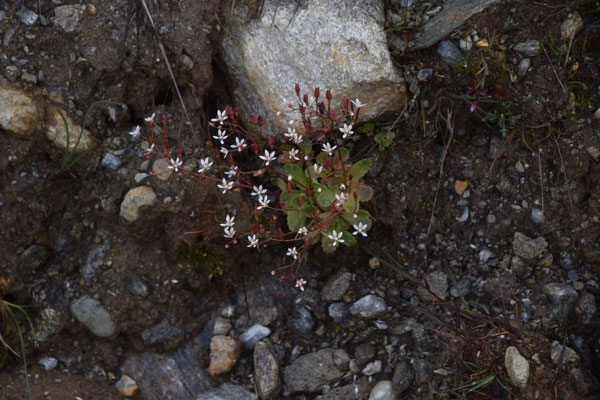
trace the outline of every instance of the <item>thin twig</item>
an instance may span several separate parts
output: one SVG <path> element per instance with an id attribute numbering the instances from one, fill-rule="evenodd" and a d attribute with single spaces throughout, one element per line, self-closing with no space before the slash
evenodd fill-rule
<path id="1" fill-rule="evenodd" d="M 543 178 L 542 169 L 541 158 L 541 154 L 542 150 L 540 147 L 538 150 L 538 162 L 539 166 L 540 186 L 541 198 L 542 216 L 544 213 L 544 197 Z"/>
<path id="2" fill-rule="evenodd" d="M 569 183 L 569 181 L 566 174 L 566 169 L 560 148 L 556 136 L 555 137 L 553 130 L 551 133 L 558 151 L 561 163 L 561 167 L 563 172 L 563 174 L 567 188 L 572 217 L 574 218 L 575 217 L 575 213 Z"/>
<path id="3" fill-rule="evenodd" d="M 548 54 L 546 50 L 544 45 L 540 43 L 540 45 L 542 49 L 543 50 L 548 62 L 552 69 L 564 93 L 567 93 L 567 91 L 560 78 Z"/>
<path id="4" fill-rule="evenodd" d="M 187 120 L 194 134 L 196 133 L 188 113 L 173 72 L 165 50 L 159 35 L 149 9 L 146 3 L 146 0 L 141 0 L 141 2 L 153 29 L 155 35 L 158 41 L 159 47 L 169 73 L 176 92 L 182 107 Z"/>
<path id="5" fill-rule="evenodd" d="M 444 164 L 447 154 L 448 150 L 453 139 L 454 131 L 451 120 L 452 116 L 452 112 L 448 109 L 446 122 L 448 131 L 450 132 L 449 139 L 446 145 L 443 150 L 441 158 L 440 163 L 439 177 L 435 195 L 429 224 L 427 229 L 426 234 L 429 235 L 431 231 L 431 227 L 434 219 L 435 209 L 442 180 L 443 176 L 443 172 Z"/>

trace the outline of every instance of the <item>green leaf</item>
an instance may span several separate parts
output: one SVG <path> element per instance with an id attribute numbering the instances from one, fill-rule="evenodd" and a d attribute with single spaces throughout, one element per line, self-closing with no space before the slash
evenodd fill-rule
<path id="1" fill-rule="evenodd" d="M 328 209 L 331 204 L 335 199 L 335 195 L 333 191 L 325 187 L 321 186 L 321 192 L 317 194 L 317 203 L 320 207 L 324 209 Z"/>
<path id="2" fill-rule="evenodd" d="M 332 240 L 327 237 L 328 233 L 322 231 L 321 236 L 321 240 L 322 248 L 324 252 L 330 254 L 334 252 L 337 248 L 337 246 L 332 246 L 330 245 L 334 242 Z"/>
<path id="3" fill-rule="evenodd" d="M 289 176 L 290 174 L 294 180 L 304 186 L 308 186 L 308 181 L 302 169 L 298 166 L 294 164 L 292 165 L 287 165 L 286 164 L 285 169 Z"/>
<path id="4" fill-rule="evenodd" d="M 365 224 L 370 228 L 372 224 L 371 218 L 369 213 L 365 210 L 361 209 L 356 212 L 357 218 L 354 218 L 352 214 L 343 214 L 342 217 L 346 222 L 352 226 L 358 224 L 359 222 Z"/>
<path id="5" fill-rule="evenodd" d="M 298 230 L 303 226 L 304 226 L 306 219 L 306 215 L 303 213 L 296 211 L 288 211 L 287 214 L 287 219 L 288 227 L 290 231 L 294 232 Z"/>
<path id="6" fill-rule="evenodd" d="M 374 123 L 370 122 L 366 122 L 361 128 L 361 133 L 366 134 L 370 136 L 372 135 L 375 127 Z"/>
<path id="7" fill-rule="evenodd" d="M 367 201 L 371 199 L 374 193 L 373 189 L 369 186 L 365 185 L 357 185 L 354 190 L 357 194 L 359 202 L 360 201 Z"/>
<path id="8" fill-rule="evenodd" d="M 350 213 L 354 213 L 357 209 L 357 205 L 356 201 L 353 196 L 350 196 L 344 203 L 342 207 L 345 212 Z"/>
<path id="9" fill-rule="evenodd" d="M 356 244 L 356 237 L 348 232 L 347 231 L 343 231 L 342 236 L 342 240 L 344 240 L 343 244 L 347 246 L 352 246 Z"/>
<path id="10" fill-rule="evenodd" d="M 371 160 L 369 159 L 362 159 L 354 164 L 352 168 L 350 169 L 349 174 L 349 175 L 353 175 L 352 176 L 353 181 L 357 181 L 363 177 L 367 172 L 371 165 Z"/>
<path id="11" fill-rule="evenodd" d="M 273 180 L 272 178 L 272 183 L 276 185 L 282 192 L 286 192 L 286 183 L 283 179 L 279 178 L 274 178 Z"/>

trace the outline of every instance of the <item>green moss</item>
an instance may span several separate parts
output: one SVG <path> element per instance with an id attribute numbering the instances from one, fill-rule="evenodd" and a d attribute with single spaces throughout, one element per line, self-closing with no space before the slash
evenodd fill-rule
<path id="1" fill-rule="evenodd" d="M 223 269 L 224 264 L 220 257 L 203 248 L 195 248 L 193 249 L 182 252 L 178 258 L 178 266 L 181 268 L 191 269 L 195 270 L 201 274 L 210 278 L 221 276 L 225 273 Z"/>

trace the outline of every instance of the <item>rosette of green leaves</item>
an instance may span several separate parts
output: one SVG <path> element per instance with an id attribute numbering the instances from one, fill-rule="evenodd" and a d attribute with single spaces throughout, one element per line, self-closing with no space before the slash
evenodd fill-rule
<path id="1" fill-rule="evenodd" d="M 302 155 L 298 161 L 289 158 L 284 150 L 284 168 L 287 175 L 292 177 L 291 181 L 286 181 L 280 178 L 275 179 L 274 183 L 281 189 L 280 202 L 287 215 L 287 224 L 290 231 L 294 232 L 305 226 L 308 231 L 307 238 L 312 245 L 320 241 L 324 252 L 333 253 L 339 245 L 333 246 L 334 241 L 328 237 L 333 231 L 342 232 L 343 245 L 350 246 L 356 244 L 356 238 L 350 231 L 354 225 L 361 223 L 371 227 L 372 221 L 370 214 L 360 207 L 361 202 L 370 200 L 373 195 L 372 188 L 364 184 L 362 179 L 372 164 L 369 159 L 362 159 L 352 165 L 348 163 L 349 151 L 344 147 L 339 148 L 330 156 L 322 151 L 314 158 L 312 148 L 301 144 L 297 147 Z M 337 206 L 336 195 L 341 195 L 342 191 L 348 198 L 341 206 Z M 313 167 L 315 163 L 323 167 L 323 171 L 317 175 Z"/>

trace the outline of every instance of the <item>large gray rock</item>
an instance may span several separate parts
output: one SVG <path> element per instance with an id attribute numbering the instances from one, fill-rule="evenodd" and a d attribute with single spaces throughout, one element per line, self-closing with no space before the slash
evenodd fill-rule
<path id="1" fill-rule="evenodd" d="M 150 206 L 156 203 L 157 199 L 157 195 L 151 187 L 147 186 L 139 186 L 128 191 L 121 204 L 120 212 L 120 216 L 128 222 L 134 222 L 140 218 L 141 210 L 144 207 Z"/>
<path id="2" fill-rule="evenodd" d="M 463 24 L 473 15 L 481 12 L 486 9 L 489 5 L 499 2 L 499 0 L 447 0 L 442 11 L 424 25 L 417 34 L 414 40 L 414 48 L 419 49 L 426 48 L 434 44 Z"/>
<path id="3" fill-rule="evenodd" d="M 368 295 L 358 300 L 351 306 L 350 311 L 352 314 L 357 315 L 364 318 L 372 318 L 377 316 L 386 311 L 386 306 L 385 301 L 381 298 L 375 295 Z"/>
<path id="4" fill-rule="evenodd" d="M 4 131 L 15 136 L 29 138 L 33 136 L 37 131 L 41 130 L 43 120 L 44 110 L 43 103 L 35 98 L 25 93 L 18 87 L 10 84 L 6 81 L 0 81 L 0 130 Z"/>
<path id="5" fill-rule="evenodd" d="M 513 250 L 516 255 L 525 259 L 532 259 L 540 255 L 547 248 L 548 244 L 546 240 L 541 236 L 534 239 L 530 238 L 523 234 L 519 232 L 515 232 L 514 236 L 513 245 Z"/>
<path id="6" fill-rule="evenodd" d="M 254 378 L 257 390 L 258 393 L 261 399 L 270 400 L 276 398 L 280 390 L 279 379 L 279 365 L 277 360 L 273 353 L 265 342 L 261 341 L 254 346 L 254 352 L 253 356 L 254 360 Z"/>
<path id="7" fill-rule="evenodd" d="M 506 349 L 505 356 L 505 365 L 507 372 L 512 384 L 521 389 L 525 389 L 528 382 L 530 371 L 529 363 L 519 352 L 515 346 L 511 346 Z"/>
<path id="8" fill-rule="evenodd" d="M 334 349 L 324 349 L 317 352 L 307 354 L 298 358 L 290 365 L 284 369 L 283 373 L 286 391 L 287 394 L 292 394 L 300 392 L 309 392 L 311 393 L 319 391 L 323 385 L 332 383 L 343 376 L 344 372 L 337 367 L 334 358 Z"/>
<path id="9" fill-rule="evenodd" d="M 72 302 L 70 306 L 70 310 L 73 316 L 90 330 L 95 336 L 102 337 L 112 337 L 116 332 L 116 326 L 107 310 L 103 307 L 99 301 L 88 296 L 84 296 Z"/>
<path id="10" fill-rule="evenodd" d="M 265 127 L 279 134 L 287 129 L 285 113 L 278 117 L 275 112 L 288 110 L 282 99 L 295 100 L 294 83 L 300 84 L 302 92 L 312 94 L 314 87 L 320 87 L 323 96 L 326 89 L 331 89 L 337 107 L 341 95 L 346 94 L 352 99 L 359 98 L 362 103 L 369 104 L 360 112 L 361 120 L 372 119 L 388 111 L 400 111 L 406 98 L 406 92 L 404 82 L 393 66 L 387 45 L 384 29 L 383 0 L 343 0 L 333 3 L 328 0 L 312 0 L 300 6 L 297 0 L 265 0 L 262 5 L 262 11 L 257 18 L 246 23 L 233 17 L 222 42 L 224 58 L 231 72 L 239 84 L 235 92 L 237 103 L 247 116 L 251 112 L 267 117 Z M 240 19 L 244 17 L 239 7 Z M 399 83 L 389 86 L 390 81 Z"/>
<path id="11" fill-rule="evenodd" d="M 330 302 L 337 301 L 341 300 L 343 296 L 348 289 L 350 285 L 352 274 L 348 272 L 339 272 L 330 278 L 322 289 L 321 294 L 323 301 Z"/>
<path id="12" fill-rule="evenodd" d="M 200 395 L 195 400 L 257 400 L 258 398 L 256 395 L 248 391 L 241 386 L 228 383 L 225 383 L 218 387 Z"/>
<path id="13" fill-rule="evenodd" d="M 549 299 L 552 306 L 552 315 L 561 325 L 566 323 L 569 314 L 572 310 L 579 296 L 576 290 L 570 284 L 555 282 L 551 282 L 544 286 L 543 291 Z"/>

